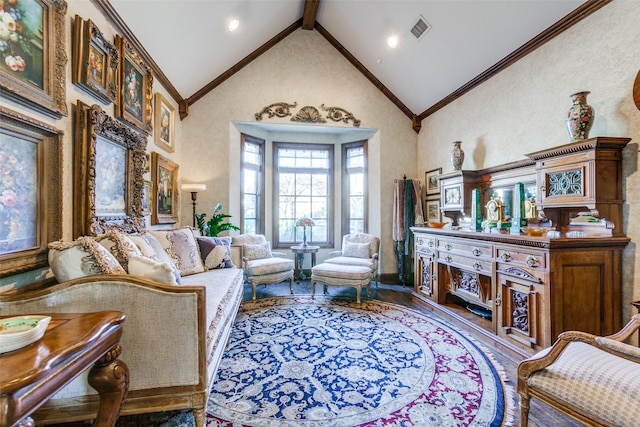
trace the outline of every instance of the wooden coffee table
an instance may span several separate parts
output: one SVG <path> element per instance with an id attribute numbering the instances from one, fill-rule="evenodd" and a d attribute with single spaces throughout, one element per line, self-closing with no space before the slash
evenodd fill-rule
<path id="1" fill-rule="evenodd" d="M 119 414 L 121 404 L 127 392 L 129 381 L 129 371 L 125 363 L 117 359 L 121 352 L 119 341 L 122 333 L 122 323 L 125 318 L 124 313 L 113 311 L 82 314 L 48 314 L 52 319 L 42 339 L 24 348 L 0 355 L 0 427 L 12 426 L 17 423 L 26 426 L 33 425 L 33 421 L 29 417 L 34 411 L 72 380 L 90 367 L 88 380 L 90 385 L 99 392 L 100 400 L 95 426 L 114 426 Z"/>

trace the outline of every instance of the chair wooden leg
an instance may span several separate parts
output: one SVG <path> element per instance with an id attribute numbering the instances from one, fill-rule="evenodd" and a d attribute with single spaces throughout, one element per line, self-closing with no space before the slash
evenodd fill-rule
<path id="1" fill-rule="evenodd" d="M 252 283 L 252 300 L 256 300 L 256 290 L 257 284 L 253 282 Z"/>
<path id="2" fill-rule="evenodd" d="M 311 286 L 311 291 L 312 293 L 311 296 L 313 300 L 315 297 L 315 284 L 316 282 L 312 279 L 310 284 Z"/>
<path id="3" fill-rule="evenodd" d="M 530 403 L 530 399 L 529 398 L 525 398 L 521 396 L 520 402 L 521 412 L 520 419 L 521 417 L 520 422 L 521 427 L 527 427 L 528 425 L 528 418 Z"/>
<path id="4" fill-rule="evenodd" d="M 293 287 L 293 276 L 289 279 L 290 283 L 290 294 L 292 295 L 294 294 Z"/>

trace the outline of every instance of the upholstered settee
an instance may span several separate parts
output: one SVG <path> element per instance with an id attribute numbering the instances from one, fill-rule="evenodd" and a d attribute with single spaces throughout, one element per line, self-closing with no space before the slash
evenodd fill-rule
<path id="1" fill-rule="evenodd" d="M 624 343 L 640 326 L 640 314 L 638 314 L 618 333 L 605 337 L 575 331 L 563 332 L 552 346 L 521 362 L 518 368 L 518 379 L 517 388 L 521 398 L 521 427 L 527 427 L 530 399 L 534 397 L 586 425 L 601 426 L 633 427 L 638 425 L 640 414 L 640 348 Z"/>
<path id="2" fill-rule="evenodd" d="M 121 341 L 122 351 L 120 358 L 128 365 L 130 372 L 129 390 L 121 410 L 122 415 L 187 408 L 192 409 L 198 427 L 204 427 L 207 398 L 223 352 L 228 342 L 234 320 L 243 297 L 243 270 L 234 266 L 241 265 L 241 248 L 228 245 L 227 268 L 204 269 L 192 274 L 179 276 L 180 285 L 169 284 L 137 275 L 123 273 L 118 270 L 118 274 L 102 274 L 70 279 L 46 288 L 0 294 L 0 314 L 11 315 L 43 313 L 92 312 L 104 310 L 118 310 L 126 315 Z M 52 423 L 94 418 L 97 411 L 97 393 L 88 385 L 85 373 L 69 384 L 34 415 L 36 422 Z M 67 255 L 54 250 L 51 258 L 63 258 L 67 265 L 62 275 L 73 270 Z M 130 271 L 145 258 L 130 254 L 127 266 Z M 155 279 L 164 277 L 151 267 L 147 269 Z M 102 264 L 103 271 L 109 265 L 103 260 L 90 265 Z M 175 272 L 164 262 L 169 277 Z M 162 235 L 158 235 L 157 241 L 162 241 Z M 84 254 L 85 261 L 92 256 Z M 99 249 L 95 253 L 105 254 Z"/>

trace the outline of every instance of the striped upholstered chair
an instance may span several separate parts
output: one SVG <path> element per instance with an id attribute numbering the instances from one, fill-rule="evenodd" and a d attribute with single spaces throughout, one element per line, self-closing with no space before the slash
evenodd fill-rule
<path id="1" fill-rule="evenodd" d="M 581 332 L 570 331 L 561 334 L 553 346 L 521 362 L 518 368 L 518 392 L 521 397 L 521 427 L 527 427 L 530 397 L 534 397 L 563 413 L 589 426 L 606 426 L 629 427 L 638 426 L 640 414 L 640 348 L 623 343 L 640 327 L 640 314 L 636 314 L 621 331 L 611 336 L 601 337 Z"/>

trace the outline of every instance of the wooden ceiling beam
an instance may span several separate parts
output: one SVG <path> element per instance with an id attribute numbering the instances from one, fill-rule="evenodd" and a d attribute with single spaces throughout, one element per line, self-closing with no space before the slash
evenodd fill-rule
<path id="1" fill-rule="evenodd" d="M 313 30 L 316 20 L 317 13 L 320 2 L 320 0 L 305 0 L 304 10 L 303 14 L 303 18 L 302 29 L 307 30 Z"/>

